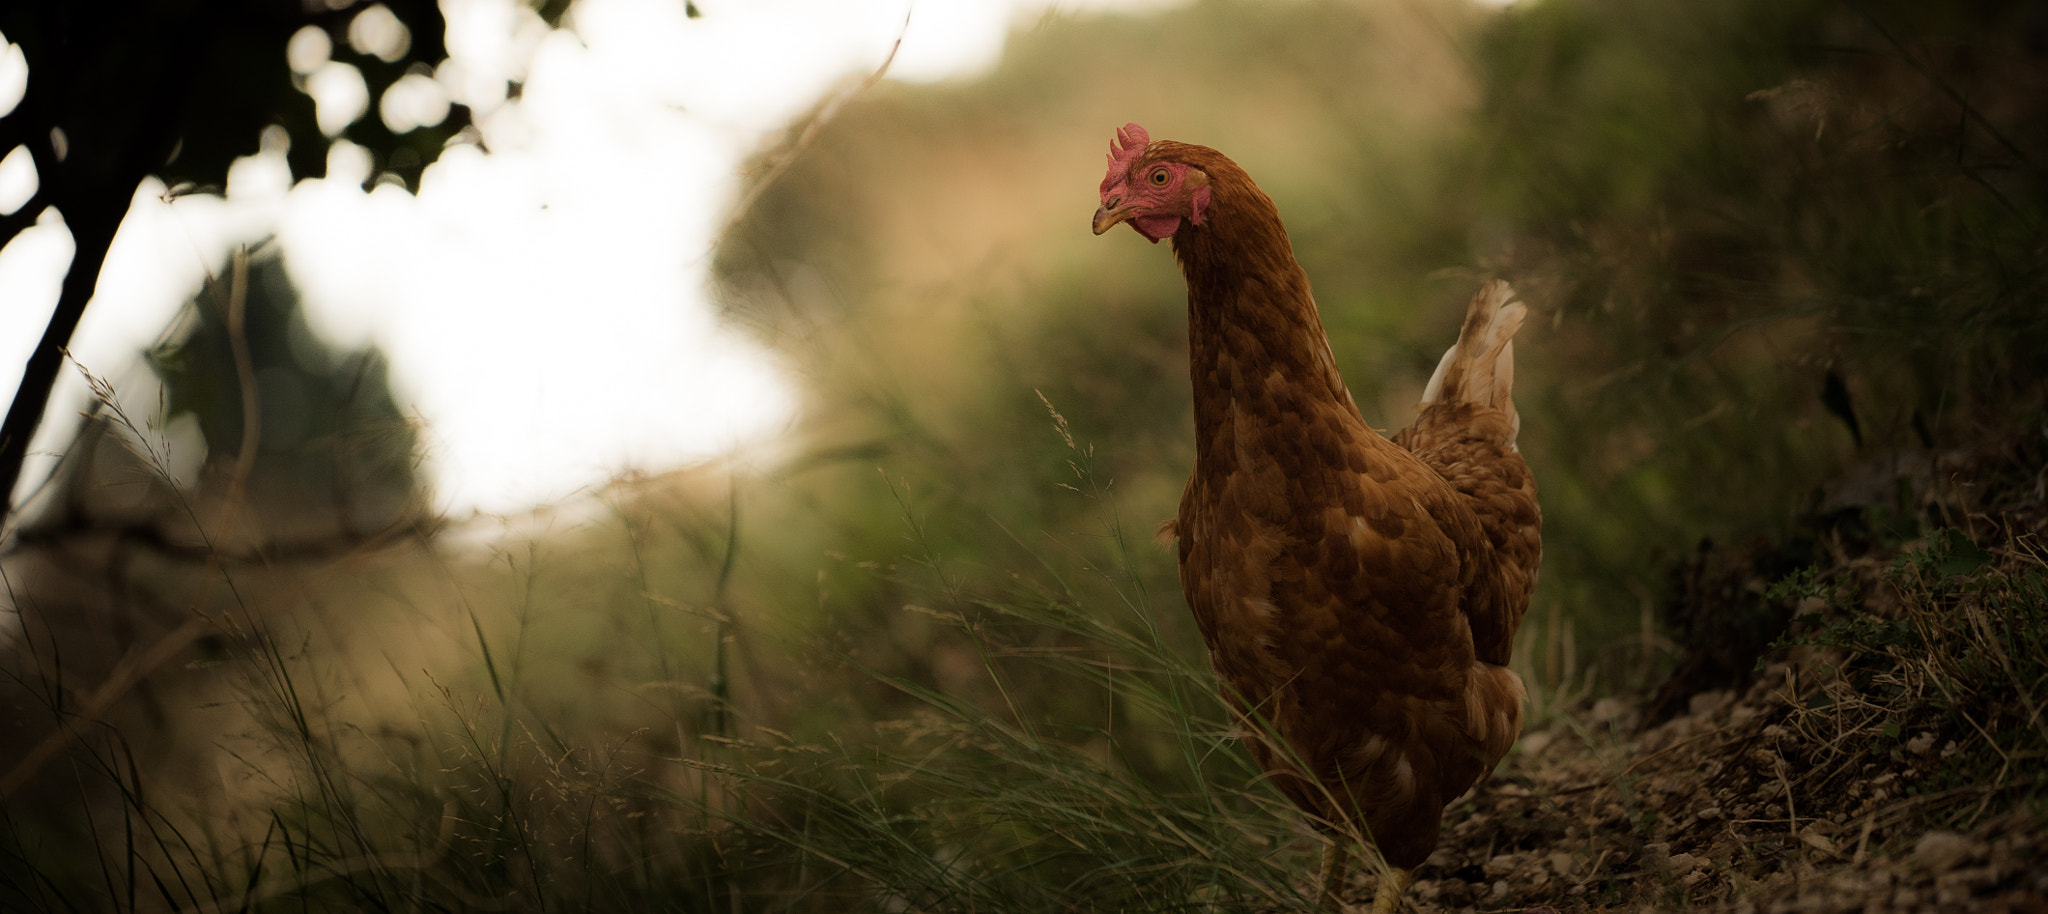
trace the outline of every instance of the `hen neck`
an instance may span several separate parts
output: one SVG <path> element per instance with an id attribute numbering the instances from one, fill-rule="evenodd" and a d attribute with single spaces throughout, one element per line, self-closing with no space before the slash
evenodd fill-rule
<path id="1" fill-rule="evenodd" d="M 1220 196 L 1204 225 L 1185 225 L 1173 236 L 1174 251 L 1189 289 L 1190 362 L 1199 463 L 1231 462 L 1245 449 L 1281 450 L 1300 440 L 1300 428 L 1289 429 L 1286 424 L 1313 422 L 1327 416 L 1366 429 L 1336 365 L 1304 272 L 1295 260 L 1285 231 L 1269 201 L 1258 194 L 1260 206 L 1229 206 Z M 1274 432 L 1255 442 L 1239 436 L 1259 429 Z M 1263 421 L 1241 423 L 1237 411 L 1249 411 Z"/>

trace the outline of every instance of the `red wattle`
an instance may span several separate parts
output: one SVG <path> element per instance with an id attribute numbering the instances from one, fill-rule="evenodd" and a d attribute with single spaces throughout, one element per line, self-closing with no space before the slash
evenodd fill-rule
<path id="1" fill-rule="evenodd" d="M 1145 215 L 1134 217 L 1130 220 L 1134 228 L 1142 235 L 1154 243 L 1169 237 L 1177 231 L 1181 220 L 1179 216 L 1169 215 Z"/>

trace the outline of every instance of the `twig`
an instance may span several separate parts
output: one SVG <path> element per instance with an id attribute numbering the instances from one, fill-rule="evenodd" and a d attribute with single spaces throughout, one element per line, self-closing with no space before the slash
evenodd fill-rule
<path id="1" fill-rule="evenodd" d="M 886 75 L 901 46 L 909 25 L 910 13 L 906 12 L 904 23 L 888 54 L 880 65 L 859 83 L 836 95 L 813 116 L 795 142 L 778 158 L 765 175 L 751 186 L 736 205 L 730 217 L 716 237 L 723 238 L 731 233 L 759 199 L 774 184 L 816 137 L 838 114 L 845 104 L 868 91 Z"/>
<path id="2" fill-rule="evenodd" d="M 242 435 L 227 498 L 223 507 L 224 522 L 222 533 L 216 540 L 226 539 L 232 534 L 234 514 L 239 510 L 248 480 L 253 470 L 261 435 L 260 405 L 252 357 L 246 335 L 245 318 L 248 278 L 248 251 L 243 247 L 234 254 L 227 304 L 226 327 L 239 386 L 243 418 Z"/>

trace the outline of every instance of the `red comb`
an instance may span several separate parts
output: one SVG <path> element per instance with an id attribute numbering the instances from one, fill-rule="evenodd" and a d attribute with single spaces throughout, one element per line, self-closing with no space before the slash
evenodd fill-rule
<path id="1" fill-rule="evenodd" d="M 1118 131 L 1116 140 L 1112 142 L 1108 156 L 1108 173 L 1101 187 L 1101 192 L 1105 194 L 1125 177 L 1132 162 L 1142 156 L 1150 141 L 1147 131 L 1136 123 L 1128 123 Z"/>

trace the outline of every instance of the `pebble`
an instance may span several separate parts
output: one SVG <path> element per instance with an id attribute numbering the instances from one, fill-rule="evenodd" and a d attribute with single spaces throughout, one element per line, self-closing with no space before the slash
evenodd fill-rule
<path id="1" fill-rule="evenodd" d="M 1695 717 L 1704 717 L 1714 712 L 1733 699 L 1733 691 L 1723 690 L 1714 690 L 1695 694 L 1689 699 L 1688 706 L 1689 715 Z"/>
<path id="2" fill-rule="evenodd" d="M 1943 872 L 1954 868 L 1969 860 L 1973 853 L 1969 840 L 1962 835 L 1949 831 L 1931 831 L 1922 835 L 1915 844 L 1912 853 L 1916 863 L 1932 872 Z"/>
<path id="3" fill-rule="evenodd" d="M 1831 855 L 1838 854 L 1835 845 L 1831 838 L 1809 827 L 1801 832 L 1799 836 L 1802 843 Z"/>
<path id="4" fill-rule="evenodd" d="M 1634 702 L 1612 697 L 1597 699 L 1589 713 L 1590 721 L 1597 724 L 1618 723 L 1634 710 Z"/>
<path id="5" fill-rule="evenodd" d="M 1547 859 L 1550 869 L 1560 876 L 1570 876 L 1582 861 L 1573 854 L 1562 852 L 1552 852 Z"/>
<path id="6" fill-rule="evenodd" d="M 1519 854 L 1509 853 L 1495 856 L 1483 865 L 1483 870 L 1488 876 L 1501 877 L 1514 873 L 1519 861 Z"/>

